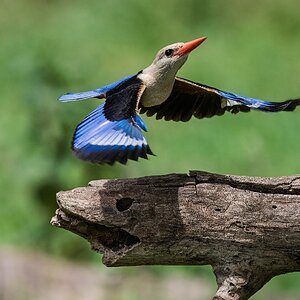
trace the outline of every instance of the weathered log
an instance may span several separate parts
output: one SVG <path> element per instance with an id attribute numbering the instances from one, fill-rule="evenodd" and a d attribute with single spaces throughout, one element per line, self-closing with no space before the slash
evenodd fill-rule
<path id="1" fill-rule="evenodd" d="M 218 288 L 214 299 L 248 299 L 274 276 L 289 272 L 300 271 L 300 176 L 275 177 L 271 178 L 220 175 L 197 171 L 191 171 L 189 175 L 177 174 L 129 179 L 103 180 L 92 181 L 88 186 L 56 194 L 59 208 L 52 220 L 53 225 L 69 230 L 87 239 L 91 244 L 93 249 L 103 254 L 103 263 L 107 266 L 160 265 L 211 265 L 216 276 Z"/>

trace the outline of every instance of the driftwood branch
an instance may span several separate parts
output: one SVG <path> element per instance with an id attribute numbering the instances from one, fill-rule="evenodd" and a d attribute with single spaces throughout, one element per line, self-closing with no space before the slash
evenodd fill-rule
<path id="1" fill-rule="evenodd" d="M 130 179 L 104 180 L 92 181 L 88 187 L 77 188 L 71 191 L 61 192 L 57 194 L 59 208 L 52 220 L 53 225 L 69 230 L 87 239 L 91 244 L 93 249 L 103 254 L 103 263 L 108 266 L 158 265 L 211 265 L 216 276 L 218 288 L 214 299 L 248 299 L 274 276 L 289 272 L 300 271 L 300 176 L 265 178 L 218 175 L 193 170 L 189 175 L 178 174 Z"/>

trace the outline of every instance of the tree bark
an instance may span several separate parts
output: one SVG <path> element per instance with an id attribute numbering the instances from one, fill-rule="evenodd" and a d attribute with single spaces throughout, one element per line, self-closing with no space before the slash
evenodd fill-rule
<path id="1" fill-rule="evenodd" d="M 274 276 L 289 272 L 300 271 L 300 176 L 276 177 L 272 178 L 220 175 L 197 171 L 191 171 L 189 175 L 177 174 L 130 179 L 100 180 L 90 182 L 89 186 L 58 193 L 57 200 L 59 207 L 51 222 L 55 226 L 69 230 L 87 239 L 91 244 L 93 249 L 103 254 L 103 263 L 107 266 L 160 265 L 212 265 L 216 277 L 218 288 L 213 300 L 225 300 L 248 299 Z"/>

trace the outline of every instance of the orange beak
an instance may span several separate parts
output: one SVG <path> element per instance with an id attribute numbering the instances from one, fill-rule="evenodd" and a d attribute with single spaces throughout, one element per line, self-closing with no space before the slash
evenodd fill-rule
<path id="1" fill-rule="evenodd" d="M 202 43 L 206 40 L 207 37 L 204 37 L 200 38 L 184 43 L 182 47 L 178 50 L 176 54 L 180 56 L 181 56 L 185 55 L 189 53 L 196 48 Z"/>

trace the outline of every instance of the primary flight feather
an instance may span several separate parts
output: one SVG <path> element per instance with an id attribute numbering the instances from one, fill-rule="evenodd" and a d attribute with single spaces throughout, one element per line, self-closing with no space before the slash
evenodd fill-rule
<path id="1" fill-rule="evenodd" d="M 193 115 L 197 118 L 211 117 L 217 115 L 222 115 L 227 111 L 234 113 L 243 112 L 248 112 L 253 109 L 268 112 L 293 111 L 300 103 L 300 99 L 290 100 L 282 102 L 271 102 L 247 97 L 223 91 L 212 87 L 187 80 L 176 76 L 177 72 L 186 61 L 190 52 L 204 42 L 206 38 L 205 37 L 184 43 L 176 43 L 165 47 L 159 51 L 151 65 L 133 76 L 128 76 L 114 83 L 95 90 L 77 93 L 68 93 L 60 97 L 60 101 L 65 102 L 83 100 L 93 98 L 106 98 L 105 102 L 88 115 L 75 129 L 72 144 L 72 149 L 77 158 L 99 164 L 112 164 L 117 161 L 123 164 L 127 163 L 128 159 L 137 160 L 141 157 L 146 159 L 153 154 L 142 131 L 147 131 L 147 126 L 139 115 L 145 113 L 149 116 L 156 115 L 156 119 L 161 119 L 177 121 L 188 121 Z"/>

